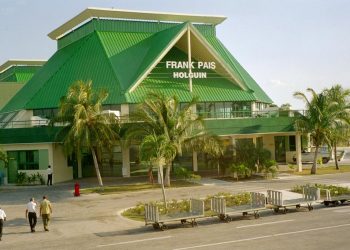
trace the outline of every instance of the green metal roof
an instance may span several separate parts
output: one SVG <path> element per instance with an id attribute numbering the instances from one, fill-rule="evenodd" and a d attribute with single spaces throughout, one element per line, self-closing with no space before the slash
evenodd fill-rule
<path id="1" fill-rule="evenodd" d="M 197 96 L 201 102 L 228 101 L 252 101 L 256 100 L 255 96 L 250 92 L 242 90 L 236 85 L 212 71 L 208 70 L 201 70 L 202 72 L 206 72 L 209 77 L 201 79 L 192 79 L 192 94 L 189 90 L 189 86 L 188 79 L 173 79 L 171 75 L 175 70 L 168 71 L 165 67 L 165 61 L 187 61 L 187 54 L 175 47 L 166 55 L 166 56 L 152 71 L 149 75 L 134 91 L 126 94 L 131 103 L 139 103 L 143 101 L 149 91 L 159 91 L 166 95 L 172 95 L 176 94 L 180 101 L 181 102 L 189 102 L 193 96 Z"/>
<path id="2" fill-rule="evenodd" d="M 143 75 L 146 69 L 156 60 L 160 53 L 167 48 L 169 44 L 184 28 L 186 24 L 182 24 L 171 28 L 158 32 L 136 44 L 137 45 L 132 46 L 118 54 L 116 54 L 110 57 L 110 61 L 114 71 L 121 85 L 123 92 L 125 92 L 136 82 L 139 77 Z"/>
<path id="3" fill-rule="evenodd" d="M 234 71 L 238 73 L 245 84 L 252 90 L 253 90 L 256 100 L 267 103 L 273 103 L 273 102 L 268 96 L 261 88 L 256 82 L 249 74 L 238 62 L 232 55 L 218 39 L 214 36 L 205 36 L 206 39 L 221 56 L 230 66 Z"/>
<path id="4" fill-rule="evenodd" d="M 15 82 L 20 83 L 24 83 L 31 79 L 33 76 L 42 66 L 21 66 L 17 65 L 11 67 L 0 73 L 0 82 L 11 82 L 11 83 Z"/>
<path id="5" fill-rule="evenodd" d="M 269 133 L 278 133 L 295 132 L 294 124 L 295 118 L 291 117 L 276 117 L 272 118 L 255 118 L 233 119 L 204 120 L 204 124 L 208 131 L 212 133 L 217 135 L 248 134 L 253 134 L 262 133 L 260 134 Z"/>
<path id="6" fill-rule="evenodd" d="M 161 60 L 158 56 L 169 50 L 165 58 L 173 60 L 186 57 L 185 53 L 175 48 L 169 47 L 189 25 L 185 23 L 179 24 L 170 24 L 166 23 L 158 25 L 153 22 L 130 22 L 114 20 L 93 20 L 78 29 L 77 33 L 73 32 L 61 39 L 66 39 L 62 46 L 33 77 L 6 105 L 0 112 L 10 112 L 25 109 L 58 108 L 60 98 L 65 95 L 69 86 L 77 80 L 92 80 L 95 89 L 106 89 L 110 94 L 104 104 L 141 103 L 147 91 L 160 91 L 170 95 L 178 95 L 181 101 L 189 101 L 192 95 L 198 95 L 201 101 L 251 101 L 255 100 L 268 103 L 272 101 L 233 57 L 215 36 L 215 28 L 209 25 L 195 25 L 195 28 L 204 41 L 208 41 L 213 50 L 218 54 L 231 70 L 248 89 L 248 91 L 243 90 L 235 84 L 223 78 L 193 79 L 193 93 L 189 92 L 186 79 L 181 81 L 156 77 L 153 73 L 163 70 L 161 64 L 157 65 L 147 77 L 145 73 L 151 70 L 150 66 Z M 139 85 L 135 85 L 142 77 L 146 77 Z M 141 32 L 135 32 L 138 28 Z M 130 92 L 130 88 L 136 88 Z M 103 31 L 95 31 L 99 29 Z"/>

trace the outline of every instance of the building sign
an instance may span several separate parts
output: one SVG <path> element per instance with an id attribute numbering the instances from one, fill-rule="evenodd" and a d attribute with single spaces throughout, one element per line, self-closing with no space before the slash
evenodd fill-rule
<path id="1" fill-rule="evenodd" d="M 215 62 L 210 62 L 200 61 L 196 62 L 182 61 L 166 61 L 166 69 L 172 69 L 176 70 L 181 69 L 187 69 L 187 71 L 176 71 L 172 72 L 173 79 L 190 78 L 207 78 L 207 72 L 200 70 L 215 70 L 216 66 Z M 192 70 L 193 70 L 195 71 L 193 73 Z M 189 70 L 190 68 L 191 70 L 190 72 Z"/>

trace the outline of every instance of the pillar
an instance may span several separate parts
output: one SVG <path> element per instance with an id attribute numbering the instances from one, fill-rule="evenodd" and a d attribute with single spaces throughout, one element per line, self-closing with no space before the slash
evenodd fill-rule
<path id="1" fill-rule="evenodd" d="M 122 176 L 125 177 L 130 177 L 130 152 L 129 147 L 123 147 L 122 150 Z"/>
<path id="2" fill-rule="evenodd" d="M 302 172 L 302 168 L 301 153 L 301 135 L 300 133 L 296 133 L 295 138 L 296 136 L 296 161 L 298 169 L 298 172 Z"/>
<path id="3" fill-rule="evenodd" d="M 198 171 L 198 165 L 197 156 L 197 152 L 193 151 L 193 171 L 196 172 Z"/>

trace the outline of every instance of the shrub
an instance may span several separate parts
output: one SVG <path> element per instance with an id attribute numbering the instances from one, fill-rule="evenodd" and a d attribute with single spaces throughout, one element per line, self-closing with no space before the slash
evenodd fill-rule
<path id="1" fill-rule="evenodd" d="M 174 172 L 174 174 L 177 179 L 194 180 L 200 180 L 202 176 L 194 174 L 193 172 L 188 170 L 187 168 L 183 167 L 175 167 Z"/>
<path id="2" fill-rule="evenodd" d="M 264 173 L 266 178 L 268 178 L 268 177 L 270 173 L 273 179 L 276 175 L 277 174 L 278 166 L 275 160 L 269 160 L 268 162 L 267 160 L 263 166 L 263 170 L 262 170 Z"/>
<path id="3" fill-rule="evenodd" d="M 251 176 L 251 169 L 246 166 L 247 165 L 242 164 L 236 165 L 237 164 L 232 164 L 231 169 L 230 167 L 230 171 L 233 173 L 236 173 L 237 177 L 236 177 L 238 181 L 239 177 L 242 178 L 243 178 Z"/>
<path id="4" fill-rule="evenodd" d="M 16 183 L 19 184 L 24 184 L 26 181 L 27 183 L 28 175 L 24 172 L 19 172 L 17 175 Z"/>
<path id="5" fill-rule="evenodd" d="M 191 174 L 191 170 L 190 172 L 187 168 L 183 167 L 175 167 L 174 172 L 175 177 L 179 179 L 189 179 Z"/>
<path id="6" fill-rule="evenodd" d="M 321 189 L 321 196 L 325 196 L 326 192 L 325 191 L 326 189 L 330 191 L 331 196 L 338 196 L 346 194 L 350 194 L 350 188 L 346 187 L 336 186 L 333 185 L 317 184 L 312 185 L 314 186 Z M 303 192 L 302 188 L 303 186 L 296 185 L 296 186 L 292 188 L 293 193 L 294 192 L 301 193 Z"/>
<path id="7" fill-rule="evenodd" d="M 24 172 L 19 172 L 17 175 L 17 184 L 22 184 L 20 185 L 27 184 L 39 184 L 44 185 L 45 183 L 45 181 L 43 177 L 39 172 L 35 173 L 32 174 L 28 176 L 28 174 Z"/>

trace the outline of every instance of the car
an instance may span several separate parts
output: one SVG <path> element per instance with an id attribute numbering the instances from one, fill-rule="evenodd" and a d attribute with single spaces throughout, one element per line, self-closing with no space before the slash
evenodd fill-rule
<path id="1" fill-rule="evenodd" d="M 312 148 L 306 148 L 302 150 L 301 157 L 301 161 L 307 163 L 313 162 L 316 148 L 314 147 L 310 147 Z M 331 153 L 328 148 L 329 147 L 320 147 L 318 150 L 318 154 L 317 159 L 320 161 L 324 164 L 328 163 L 331 158 Z M 296 155 L 297 154 L 293 155 L 293 161 L 296 162 Z"/>

